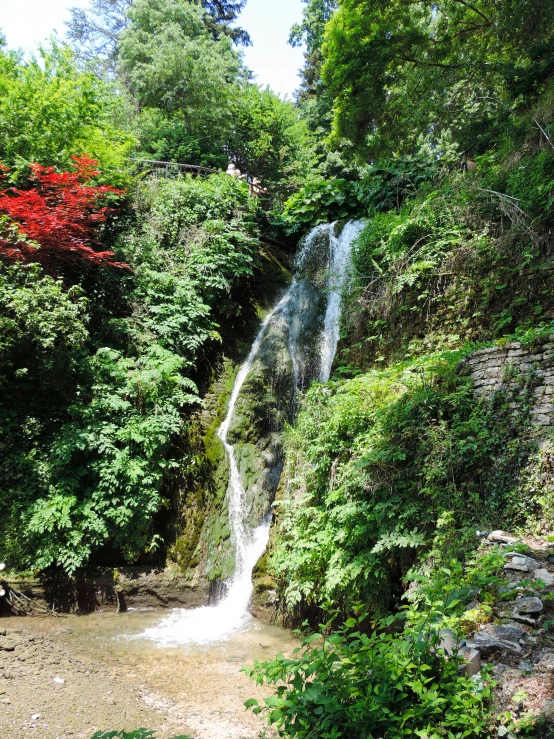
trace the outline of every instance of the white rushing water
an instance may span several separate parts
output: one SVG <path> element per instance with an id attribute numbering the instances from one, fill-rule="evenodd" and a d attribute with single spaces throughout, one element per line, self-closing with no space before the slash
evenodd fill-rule
<path id="1" fill-rule="evenodd" d="M 241 481 L 234 450 L 227 437 L 241 390 L 259 351 L 268 328 L 277 315 L 284 314 L 288 325 L 288 347 L 292 362 L 293 399 L 300 381 L 298 354 L 301 338 L 303 302 L 306 298 L 300 282 L 295 279 L 283 297 L 266 317 L 260 328 L 246 360 L 238 372 L 229 403 L 227 415 L 217 433 L 225 448 L 230 468 L 228 492 L 231 535 L 236 553 L 235 574 L 226 584 L 226 594 L 218 604 L 194 609 L 176 609 L 157 626 L 148 629 L 140 635 L 166 647 L 191 644 L 207 644 L 225 640 L 232 634 L 247 627 L 251 620 L 248 608 L 253 589 L 252 572 L 256 563 L 265 550 L 268 542 L 270 518 L 252 531 L 247 525 L 247 497 Z M 318 237 L 327 232 L 329 240 L 329 269 L 327 306 L 321 343 L 320 368 L 319 376 L 322 381 L 328 381 L 338 341 L 342 291 L 348 270 L 352 242 L 361 232 L 362 222 L 349 222 L 338 239 L 334 235 L 334 224 L 325 224 L 312 229 L 296 259 L 296 267 L 301 267 L 304 259 L 308 257 Z"/>
<path id="2" fill-rule="evenodd" d="M 354 241 L 360 234 L 364 225 L 363 221 L 351 221 L 346 224 L 339 237 L 335 237 L 333 224 L 329 231 L 329 259 L 330 263 L 327 288 L 328 292 L 327 306 L 323 331 L 321 349 L 320 381 L 326 383 L 329 379 L 339 339 L 340 320 L 342 304 L 342 293 L 350 266 L 352 245 Z"/>

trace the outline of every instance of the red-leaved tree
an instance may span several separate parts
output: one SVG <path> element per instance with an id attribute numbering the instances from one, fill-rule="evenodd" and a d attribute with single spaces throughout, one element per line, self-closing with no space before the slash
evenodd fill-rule
<path id="1" fill-rule="evenodd" d="M 0 224 L 0 254 L 9 259 L 24 261 L 39 261 L 48 269 L 54 268 L 60 261 L 81 260 L 98 265 L 108 265 L 121 268 L 128 268 L 127 264 L 115 261 L 113 251 L 98 251 L 98 227 L 107 220 L 111 207 L 107 204 L 115 198 L 124 195 L 123 191 L 107 186 L 95 186 L 90 183 L 91 178 L 98 174 L 96 160 L 84 156 L 75 158 L 72 172 L 56 172 L 53 167 L 44 167 L 38 164 L 32 164 L 31 189 L 24 190 L 2 185 L 8 169 L 0 164 L 0 213 L 7 217 Z"/>

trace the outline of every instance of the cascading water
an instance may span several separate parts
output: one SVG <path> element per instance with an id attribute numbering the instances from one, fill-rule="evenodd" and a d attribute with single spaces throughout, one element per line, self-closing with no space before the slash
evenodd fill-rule
<path id="1" fill-rule="evenodd" d="M 321 347 L 321 363 L 319 376 L 320 382 L 327 382 L 330 377 L 333 362 L 336 352 L 339 339 L 340 320 L 342 304 L 342 293 L 350 264 L 352 243 L 360 234 L 364 225 L 362 221 L 351 221 L 346 224 L 339 237 L 335 237 L 333 227 L 329 232 L 329 258 L 330 262 L 327 287 L 328 293 L 327 305 Z"/>
<path id="2" fill-rule="evenodd" d="M 216 605 L 189 610 L 177 609 L 159 625 L 145 631 L 142 636 L 153 640 L 162 645 L 204 644 L 223 640 L 233 633 L 246 627 L 251 618 L 248 607 L 252 592 L 252 570 L 268 544 L 270 517 L 252 531 L 246 523 L 248 513 L 247 496 L 241 480 L 233 445 L 228 442 L 228 433 L 243 385 L 259 352 L 269 327 L 279 315 L 285 318 L 288 330 L 287 344 L 291 362 L 292 385 L 291 408 L 294 417 L 296 392 L 313 377 L 319 375 L 320 380 L 328 381 L 338 341 L 342 290 L 348 270 L 352 242 L 359 234 L 363 226 L 361 222 L 349 222 L 338 238 L 334 236 L 334 224 L 325 224 L 312 230 L 305 240 L 296 260 L 296 268 L 299 273 L 313 252 L 320 237 L 327 237 L 329 242 L 326 309 L 321 338 L 317 351 L 317 368 L 310 369 L 311 363 L 303 355 L 302 346 L 305 332 L 309 332 L 302 320 L 317 294 L 305 278 L 296 277 L 283 297 L 263 321 L 249 354 L 239 371 L 232 392 L 226 417 L 218 431 L 228 458 L 230 471 L 228 488 L 229 514 L 232 541 L 235 547 L 235 574 L 226 584 L 226 596 Z"/>

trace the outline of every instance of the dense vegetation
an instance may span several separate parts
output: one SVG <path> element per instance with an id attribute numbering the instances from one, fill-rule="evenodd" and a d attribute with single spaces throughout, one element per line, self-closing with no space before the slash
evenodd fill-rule
<path id="1" fill-rule="evenodd" d="M 517 391 L 498 393 L 491 399 L 476 399 L 463 359 L 477 348 L 515 339 L 532 348 L 554 332 L 551 242 L 554 162 L 551 57 L 553 3 L 500 2 L 310 2 L 292 40 L 304 38 L 308 47 L 303 86 L 297 99 L 311 128 L 326 136 L 319 163 L 306 184 L 286 202 L 281 222 L 293 234 L 330 219 L 366 218 L 366 226 L 356 245 L 334 378 L 307 391 L 297 420 L 286 436 L 286 460 L 272 550 L 263 566 L 280 592 L 286 619 L 308 617 L 313 628 L 331 608 L 341 622 L 321 627 L 323 642 L 309 632 L 297 657 L 255 665 L 254 678 L 276 686 L 276 694 L 261 711 L 287 736 L 491 736 L 495 719 L 475 710 L 470 696 L 451 684 L 429 647 L 429 624 L 446 619 L 457 632 L 467 627 L 468 583 L 479 571 L 484 581 L 472 591 L 483 603 L 495 601 L 500 564 L 477 557 L 479 529 L 506 528 L 529 532 L 552 532 L 551 441 L 532 422 L 534 374 L 520 378 Z M 527 724 L 506 721 L 498 735 L 536 731 Z M 389 615 L 400 611 L 404 622 L 392 628 Z M 451 723 L 464 714 L 463 727 Z M 448 713 L 459 697 L 456 715 Z"/>
<path id="2" fill-rule="evenodd" d="M 308 620 L 300 653 L 254 666 L 251 677 L 276 687 L 266 706 L 247 703 L 288 737 L 471 737 L 533 735 L 532 723 L 490 714 L 490 681 L 469 681 L 439 647 L 441 627 L 469 631 L 467 608 L 477 592 L 484 603 L 500 594 L 502 561 L 497 552 L 478 553 L 477 527 L 553 531 L 552 443 L 532 423 L 533 374 L 519 378 L 518 391 L 476 400 L 464 360 L 474 349 L 515 339 L 531 347 L 554 333 L 551 232 L 554 226 L 554 3 L 550 0 L 305 0 L 304 18 L 291 30 L 291 44 L 306 44 L 305 68 L 294 104 L 253 84 L 238 48 L 250 40 L 236 22 L 244 2 L 169 0 L 93 0 L 89 11 L 74 9 L 69 29 L 70 46 L 51 44 L 34 59 L 0 48 L 0 522 L 0 556 L 16 568 L 71 574 L 94 563 L 164 562 L 174 540 L 175 499 L 211 460 L 197 444 L 196 419 L 222 350 L 231 351 L 252 328 L 265 283 L 259 274 L 265 240 L 298 238 L 317 223 L 365 218 L 344 300 L 342 339 L 332 380 L 307 390 L 294 426 L 285 433 L 285 463 L 271 549 L 261 565 L 280 595 L 281 616 L 290 621 Z M 272 198 L 252 198 L 246 183 L 221 174 L 159 178 L 141 170 L 135 160 L 186 162 L 225 170 L 230 160 L 251 177 L 261 177 Z"/>
<path id="3" fill-rule="evenodd" d="M 69 30 L 74 49 L 54 43 L 29 60 L 17 52 L 0 50 L 0 214 L 2 385 L 1 556 L 17 569 L 63 568 L 69 575 L 90 562 L 136 562 L 140 557 L 162 560 L 167 546 L 168 514 L 177 485 L 197 468 L 196 451 L 191 447 L 189 418 L 201 407 L 199 384 L 207 382 L 220 352 L 221 332 L 240 332 L 255 315 L 253 279 L 258 263 L 260 225 L 268 221 L 246 184 L 220 174 L 201 180 L 188 177 L 148 178 L 132 163 L 137 157 L 158 158 L 226 168 L 229 159 L 279 193 L 289 192 L 312 164 L 310 134 L 291 104 L 251 83 L 235 45 L 248 42 L 248 34 L 232 25 L 242 3 L 99 2 L 88 11 L 74 10 Z"/>

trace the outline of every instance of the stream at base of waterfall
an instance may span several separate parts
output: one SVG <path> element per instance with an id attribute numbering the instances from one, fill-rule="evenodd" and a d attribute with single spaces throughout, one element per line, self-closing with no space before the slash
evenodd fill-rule
<path id="1" fill-rule="evenodd" d="M 229 482 L 227 494 L 231 535 L 235 550 L 235 573 L 225 585 L 225 596 L 215 605 L 192 609 L 176 609 L 160 623 L 145 630 L 139 636 L 166 647 L 211 644 L 228 639 L 232 634 L 252 628 L 253 619 L 248 610 L 252 592 L 252 572 L 256 563 L 265 551 L 269 539 L 270 511 L 255 529 L 247 524 L 247 500 L 235 456 L 233 445 L 228 442 L 228 433 L 242 387 L 250 372 L 269 328 L 277 318 L 284 319 L 288 330 L 287 344 L 291 365 L 291 418 L 295 416 L 297 392 L 316 379 L 322 382 L 329 380 L 339 338 L 342 295 L 350 266 L 352 245 L 363 229 L 363 221 L 351 221 L 346 224 L 337 237 L 335 224 L 324 224 L 316 227 L 306 237 L 295 260 L 295 276 L 288 290 L 263 321 L 246 360 L 239 370 L 232 392 L 226 417 L 218 431 L 218 436 L 224 445 L 229 464 Z M 307 358 L 302 350 L 304 335 L 309 330 L 302 317 L 313 298 L 313 285 L 310 291 L 305 273 L 314 269 L 314 261 L 320 270 L 324 261 L 325 278 L 319 289 L 318 299 L 325 293 L 325 309 L 321 318 L 319 340 L 315 349 L 315 357 Z"/>

